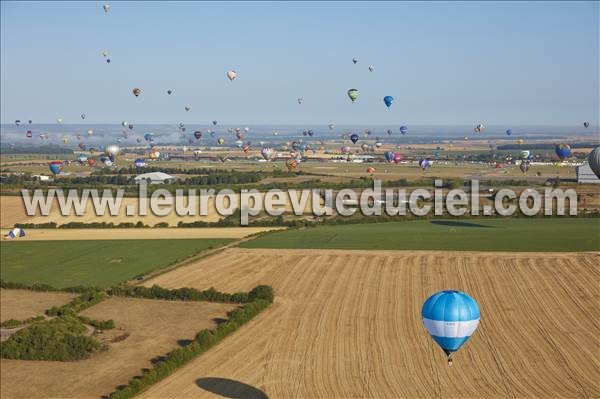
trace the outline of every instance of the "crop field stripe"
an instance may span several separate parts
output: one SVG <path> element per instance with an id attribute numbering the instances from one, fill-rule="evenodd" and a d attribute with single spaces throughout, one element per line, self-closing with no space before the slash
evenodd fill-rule
<path id="1" fill-rule="evenodd" d="M 401 222 L 375 223 L 343 225 L 327 225 L 310 228 L 289 230 L 271 233 L 246 242 L 240 245 L 246 248 L 309 249 L 364 249 L 387 250 L 443 250 L 476 251 L 560 252 L 583 251 L 600 251 L 600 218 L 555 218 L 549 219 L 533 218 L 531 219 L 472 219 L 450 220 L 424 220 Z"/>
<path id="2" fill-rule="evenodd" d="M 59 288 L 81 285 L 106 287 L 120 283 L 141 274 L 162 268 L 209 248 L 223 245 L 232 241 L 225 239 L 182 239 L 172 240 L 107 240 L 85 241 L 17 241 L 1 243 L 0 259 L 1 263 L 0 275 L 5 281 L 28 283 L 44 283 Z"/>

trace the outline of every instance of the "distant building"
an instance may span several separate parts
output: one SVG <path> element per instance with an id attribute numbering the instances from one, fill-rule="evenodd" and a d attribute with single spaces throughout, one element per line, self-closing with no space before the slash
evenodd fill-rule
<path id="1" fill-rule="evenodd" d="M 138 185 L 141 181 L 145 181 L 149 184 L 167 184 L 172 183 L 177 179 L 172 176 L 162 172 L 151 172 L 147 173 L 141 174 L 135 177 L 134 180 Z"/>
<path id="2" fill-rule="evenodd" d="M 48 181 L 50 180 L 50 176 L 44 175 L 33 175 L 31 176 L 32 180 L 39 181 Z"/>
<path id="3" fill-rule="evenodd" d="M 588 163 L 577 167 L 577 183 L 582 184 L 596 183 L 596 184 L 600 183 L 600 180 L 591 169 Z"/>

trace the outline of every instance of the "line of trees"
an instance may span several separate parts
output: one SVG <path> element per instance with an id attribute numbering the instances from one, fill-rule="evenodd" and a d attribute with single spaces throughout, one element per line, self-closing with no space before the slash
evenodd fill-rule
<path id="1" fill-rule="evenodd" d="M 166 289 L 156 285 L 151 287 L 137 286 L 120 286 L 111 288 L 107 291 L 110 295 L 117 296 L 138 298 L 153 299 L 188 301 L 204 301 L 226 303 L 247 303 L 259 299 L 273 300 L 273 292 L 271 287 L 267 286 L 258 286 L 249 292 L 240 292 L 232 294 L 228 293 L 220 292 L 211 287 L 205 290 L 199 290 L 192 288 Z"/>
<path id="2" fill-rule="evenodd" d="M 228 312 L 228 319 L 213 329 L 205 329 L 198 332 L 192 342 L 184 347 L 173 350 L 155 362 L 152 368 L 144 371 L 142 375 L 133 378 L 124 386 L 108 395 L 110 399 L 124 399 L 131 398 L 168 376 L 184 365 L 203 353 L 248 322 L 271 304 L 273 300 L 272 288 L 268 286 L 258 286 L 247 295 L 253 299 L 241 307 Z"/>

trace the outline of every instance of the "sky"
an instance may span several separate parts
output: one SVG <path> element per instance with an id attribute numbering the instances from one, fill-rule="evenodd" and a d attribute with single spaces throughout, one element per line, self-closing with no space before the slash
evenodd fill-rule
<path id="1" fill-rule="evenodd" d="M 79 123 L 84 112 L 88 123 L 120 123 L 123 119 L 136 123 L 207 123 L 215 119 L 225 124 L 359 124 L 468 125 L 480 122 L 499 125 L 580 125 L 586 120 L 598 127 L 599 91 L 599 2 L 258 2 L 106 2 L 112 6 L 106 14 L 100 2 L 1 2 L 1 123 L 11 123 L 16 119 L 47 123 L 61 116 L 65 123 Z M 352 104 L 345 93 L 352 87 L 360 91 L 359 99 Z M 239 76 L 231 83 L 226 77 L 227 70 L 236 70 Z M 388 94 L 396 99 L 388 110 L 382 100 Z M 103 49 L 109 51 L 110 65 L 101 56 Z M 135 86 L 143 90 L 137 99 L 131 92 Z"/>

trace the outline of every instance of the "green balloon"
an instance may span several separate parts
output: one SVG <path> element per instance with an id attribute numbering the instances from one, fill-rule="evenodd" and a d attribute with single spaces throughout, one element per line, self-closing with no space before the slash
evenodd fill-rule
<path id="1" fill-rule="evenodd" d="M 349 89 L 347 93 L 348 96 L 351 100 L 353 103 L 358 98 L 359 92 L 357 89 Z"/>

